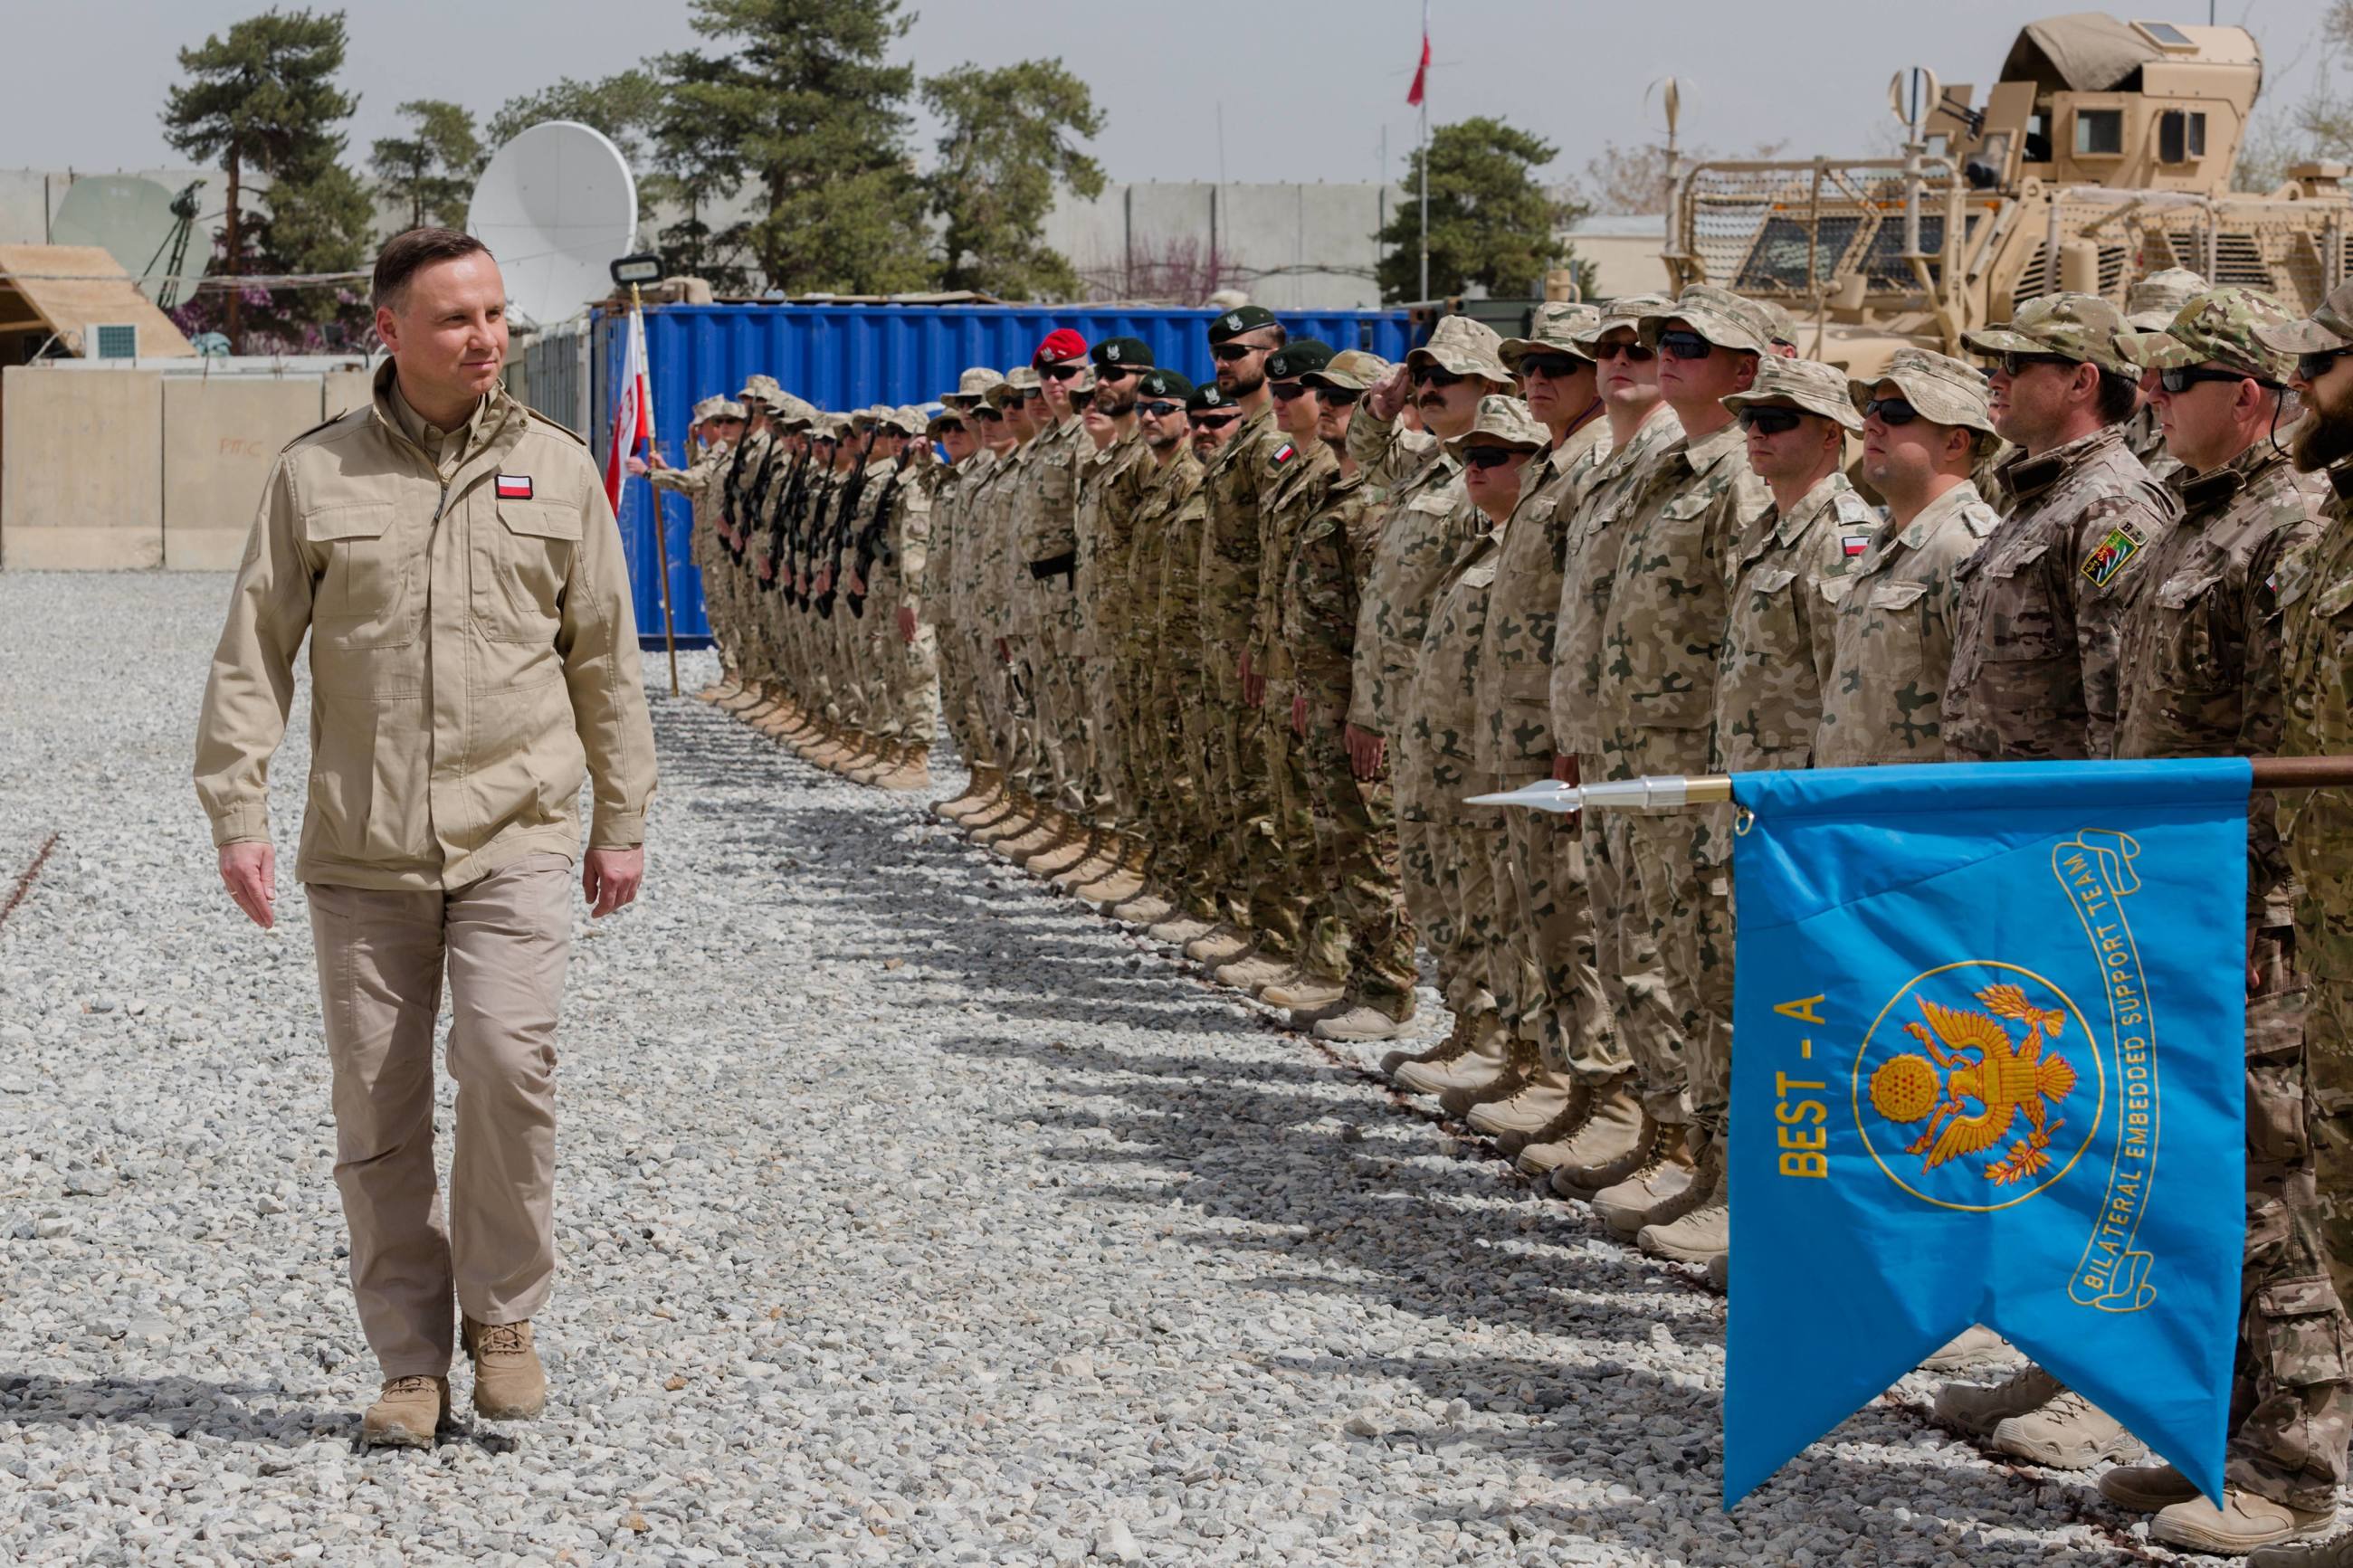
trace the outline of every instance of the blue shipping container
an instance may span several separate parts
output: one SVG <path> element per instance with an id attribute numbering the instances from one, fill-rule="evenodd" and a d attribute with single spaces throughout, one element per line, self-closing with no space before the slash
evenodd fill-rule
<path id="1" fill-rule="evenodd" d="M 1212 373 L 1205 326 L 1218 312 L 1207 310 L 885 305 L 713 305 L 647 307 L 646 324 L 659 444 L 669 461 L 682 462 L 692 405 L 708 395 L 733 395 L 752 374 L 770 374 L 790 391 L 826 409 L 925 403 L 952 389 L 964 368 L 977 364 L 1004 369 L 1027 363 L 1040 340 L 1056 327 L 1073 327 L 1091 342 L 1132 335 L 1150 344 L 1156 361 L 1200 382 Z M 654 536 L 655 496 L 647 481 L 632 479 L 625 487 L 619 516 L 642 641 L 659 647 L 663 618 Z M 1413 325 L 1400 310 L 1277 313 L 1289 333 L 1400 359 L 1411 344 Z M 687 556 L 692 509 L 685 498 L 670 494 L 660 509 L 676 633 L 690 647 L 708 640 L 709 629 L 698 573 Z M 596 321 L 590 437 L 601 466 L 607 443 L 623 351 L 622 317 L 610 314 Z"/>

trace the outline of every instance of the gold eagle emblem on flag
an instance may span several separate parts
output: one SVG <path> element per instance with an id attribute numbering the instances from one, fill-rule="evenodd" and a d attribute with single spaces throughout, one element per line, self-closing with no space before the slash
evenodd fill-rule
<path id="1" fill-rule="evenodd" d="M 1985 1012 L 1947 1007 L 1921 995 L 1914 997 L 1926 1021 L 1907 1021 L 1903 1027 L 1926 1052 L 1890 1056 L 1870 1076 L 1870 1101 L 1882 1117 L 1902 1125 L 1927 1123 L 1905 1152 L 1921 1158 L 1921 1171 L 1931 1171 L 1953 1160 L 1996 1148 L 2022 1118 L 2026 1126 L 2005 1152 L 1982 1168 L 1986 1181 L 2007 1186 L 2049 1168 L 2051 1139 L 2065 1123 L 2056 1113 L 2078 1083 L 2075 1069 L 2059 1051 L 2045 1047 L 2063 1031 L 2065 1012 L 2033 1005 L 2019 984 L 1998 984 L 1974 993 Z M 2021 1043 L 2001 1019 L 2023 1023 L 2026 1036 Z"/>

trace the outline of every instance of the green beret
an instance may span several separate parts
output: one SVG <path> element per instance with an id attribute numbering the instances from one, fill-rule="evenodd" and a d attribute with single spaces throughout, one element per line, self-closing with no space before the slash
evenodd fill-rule
<path id="1" fill-rule="evenodd" d="M 1193 382 L 1174 369 L 1155 368 L 1146 371 L 1138 380 L 1138 396 L 1146 398 L 1183 400 L 1191 396 L 1196 390 Z"/>
<path id="2" fill-rule="evenodd" d="M 1264 308 L 1253 305 L 1243 305 L 1229 310 L 1212 320 L 1208 328 L 1208 341 L 1214 345 L 1258 329 L 1278 325 L 1275 316 Z"/>
<path id="3" fill-rule="evenodd" d="M 1090 351 L 1090 358 L 1097 368 L 1150 369 L 1154 364 L 1154 355 L 1148 344 L 1135 337 L 1124 336 L 1106 339 L 1095 344 Z"/>
<path id="4" fill-rule="evenodd" d="M 1292 342 L 1268 358 L 1263 371 L 1268 380 L 1293 381 L 1311 372 L 1322 370 L 1330 363 L 1335 352 L 1330 345 L 1319 340 L 1309 338 Z"/>

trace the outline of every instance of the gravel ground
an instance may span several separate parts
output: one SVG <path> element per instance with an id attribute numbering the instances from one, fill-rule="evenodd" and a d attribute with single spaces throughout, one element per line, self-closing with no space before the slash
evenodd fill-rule
<path id="1" fill-rule="evenodd" d="M 1136 1563 L 1190 1564 L 1981 1564 L 2161 1559 L 2079 1479 L 1998 1467 L 1925 1426 L 1926 1379 L 1907 1380 L 1726 1517 L 1715 1509 L 1724 1306 L 1683 1273 L 1642 1259 L 1343 1061 L 980 854 L 899 799 L 822 775 L 693 700 L 655 700 L 662 766 L 648 898 L 619 919 L 579 930 L 567 1004 L 557 1217 L 563 1272 L 540 1332 L 556 1394 L 541 1423 L 471 1429 L 426 1453 L 356 1452 L 357 1415 L 375 1382 L 347 1299 L 305 899 L 283 886 L 278 931 L 256 933 L 221 894 L 187 775 L 191 729 L 228 580 L 217 575 L 0 575 L 0 898 L 52 832 L 58 845 L 0 932 L 0 1553 L 11 1562 Z M 306 756 L 298 734 L 280 754 L 278 834 L 292 843 Z"/>

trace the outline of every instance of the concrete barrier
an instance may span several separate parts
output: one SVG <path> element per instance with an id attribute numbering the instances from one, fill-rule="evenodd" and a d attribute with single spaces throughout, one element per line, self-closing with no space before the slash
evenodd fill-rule
<path id="1" fill-rule="evenodd" d="M 142 370 L 74 374 L 16 365 L 0 372 L 0 568 L 21 570 L 111 570 L 154 567 L 163 563 L 163 375 Z"/>
<path id="2" fill-rule="evenodd" d="M 174 570 L 232 570 L 240 563 L 259 500 L 276 457 L 288 441 L 318 424 L 322 416 L 322 384 L 318 377 L 171 379 L 163 385 L 163 566 Z"/>
<path id="3" fill-rule="evenodd" d="M 367 407 L 372 402 L 374 372 L 362 370 L 330 371 L 324 375 L 321 416 L 324 419 L 331 419 L 353 409 Z"/>

